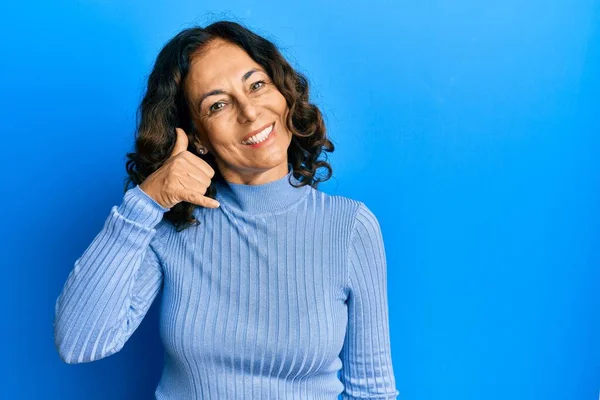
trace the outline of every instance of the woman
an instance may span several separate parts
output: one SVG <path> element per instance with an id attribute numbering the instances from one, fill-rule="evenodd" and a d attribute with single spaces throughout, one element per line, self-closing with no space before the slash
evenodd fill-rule
<path id="1" fill-rule="evenodd" d="M 69 364 L 96 361 L 120 351 L 138 326 L 161 289 L 160 332 L 165 350 L 165 366 L 154 396 L 158 399 L 335 399 L 340 393 L 344 399 L 396 399 L 397 394 L 391 359 L 386 288 L 386 260 L 380 227 L 374 214 L 361 202 L 340 196 L 331 196 L 317 190 L 316 169 L 326 168 L 331 176 L 329 163 L 317 159 L 322 152 L 335 150 L 327 137 L 319 109 L 309 102 L 307 78 L 293 69 L 272 43 L 234 22 L 220 21 L 207 27 L 184 30 L 167 43 L 158 56 L 141 105 L 135 152 L 128 154 L 128 182 L 136 186 L 126 190 L 121 205 L 112 207 L 104 226 L 74 266 L 55 305 L 55 344 L 62 359 Z"/>

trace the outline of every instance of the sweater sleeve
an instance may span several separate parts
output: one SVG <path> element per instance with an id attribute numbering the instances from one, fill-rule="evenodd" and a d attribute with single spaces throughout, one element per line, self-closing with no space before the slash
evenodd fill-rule
<path id="1" fill-rule="evenodd" d="M 342 362 L 341 379 L 345 389 L 341 394 L 341 400 L 386 399 L 396 399 L 400 392 L 396 388 L 391 356 L 387 292 L 386 256 L 380 226 L 375 216 L 364 204 L 360 202 L 350 239 L 348 258 L 348 297 L 346 301 L 348 306 L 348 325 L 341 355 Z"/>
<path id="2" fill-rule="evenodd" d="M 168 209 L 161 206 L 138 187 L 127 190 L 120 206 L 113 206 L 102 228 L 74 265 L 55 303 L 53 324 L 55 345 L 62 360 L 69 364 L 89 362 L 104 358 L 121 350 L 125 343 L 137 328 L 160 290 L 163 278 L 161 265 L 152 241 L 156 233 L 156 227 Z"/>

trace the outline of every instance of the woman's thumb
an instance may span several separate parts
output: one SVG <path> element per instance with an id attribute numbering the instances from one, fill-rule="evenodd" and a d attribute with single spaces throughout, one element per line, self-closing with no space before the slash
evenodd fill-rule
<path id="1" fill-rule="evenodd" d="M 171 156 L 172 157 L 182 152 L 187 150 L 188 146 L 188 138 L 186 133 L 180 128 L 176 128 L 176 142 L 173 150 Z"/>

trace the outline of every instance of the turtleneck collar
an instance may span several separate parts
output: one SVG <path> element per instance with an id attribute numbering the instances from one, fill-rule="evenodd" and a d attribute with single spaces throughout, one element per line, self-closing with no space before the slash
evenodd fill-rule
<path id="1" fill-rule="evenodd" d="M 252 185 L 233 183 L 222 180 L 216 180 L 215 185 L 217 190 L 216 199 L 224 206 L 235 211 L 250 214 L 256 214 L 276 212 L 285 210 L 299 201 L 311 188 L 310 184 L 297 188 L 291 185 L 290 181 L 296 185 L 301 182 L 295 178 L 292 173 L 293 172 L 292 165 L 288 163 L 288 173 L 283 177 L 273 181 L 257 185 Z"/>

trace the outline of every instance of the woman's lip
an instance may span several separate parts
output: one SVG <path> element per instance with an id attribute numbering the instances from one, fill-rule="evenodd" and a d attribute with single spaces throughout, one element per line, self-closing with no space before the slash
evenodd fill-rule
<path id="1" fill-rule="evenodd" d="M 267 145 L 272 142 L 277 134 L 277 133 L 274 126 L 273 128 L 269 134 L 269 136 L 263 141 L 258 143 L 252 144 L 244 144 L 244 146 L 255 148 L 261 147 Z"/>
<path id="2" fill-rule="evenodd" d="M 242 139 L 242 143 L 258 133 L 262 131 L 268 127 L 274 124 L 275 123 L 269 123 L 258 129 L 251 132 Z"/>

